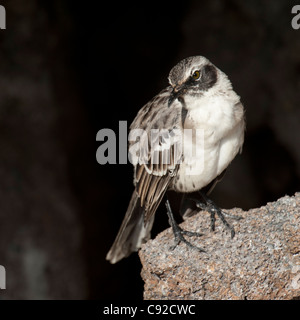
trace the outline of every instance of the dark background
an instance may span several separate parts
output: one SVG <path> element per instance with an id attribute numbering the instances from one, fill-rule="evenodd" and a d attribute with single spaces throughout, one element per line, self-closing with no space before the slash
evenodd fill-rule
<path id="1" fill-rule="evenodd" d="M 293 1 L 229 1 L 211 0 L 203 1 L 120 3 L 114 2 L 12 0 L 0 2 L 6 7 L 7 30 L 0 30 L 0 264 L 7 268 L 7 289 L 0 292 L 0 299 L 142 299 L 143 285 L 140 275 L 141 265 L 136 253 L 114 266 L 105 261 L 105 256 L 114 239 L 126 210 L 133 189 L 131 165 L 101 165 L 96 162 L 96 151 L 100 144 L 95 137 L 101 128 L 112 128 L 118 136 L 119 121 L 127 120 L 130 124 L 139 109 L 166 85 L 169 70 L 181 59 L 193 55 L 204 55 L 228 75 L 246 108 L 247 130 L 243 153 L 234 160 L 224 179 L 213 192 L 212 197 L 222 208 L 239 207 L 247 209 L 263 205 L 287 194 L 292 195 L 299 190 L 300 164 L 300 30 L 293 30 L 291 26 Z M 163 207 L 158 210 L 153 235 L 167 227 L 165 211 Z"/>

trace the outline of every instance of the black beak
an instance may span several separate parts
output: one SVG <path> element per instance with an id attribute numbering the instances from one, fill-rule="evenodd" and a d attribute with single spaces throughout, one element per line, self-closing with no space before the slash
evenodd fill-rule
<path id="1" fill-rule="evenodd" d="M 168 107 L 170 107 L 175 100 L 182 95 L 185 91 L 185 84 L 181 85 L 178 85 L 174 87 L 170 95 L 168 102 Z"/>

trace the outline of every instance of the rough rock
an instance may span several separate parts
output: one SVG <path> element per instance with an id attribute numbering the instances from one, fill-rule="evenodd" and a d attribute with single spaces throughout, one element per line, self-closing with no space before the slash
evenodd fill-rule
<path id="1" fill-rule="evenodd" d="M 166 230 L 142 246 L 139 255 L 143 266 L 141 274 L 145 282 L 144 291 L 144 299 L 249 299 L 300 299 L 300 193 L 296 193 L 293 197 L 286 196 L 261 208 L 251 209 L 246 212 L 237 208 L 225 211 L 231 214 L 242 216 L 241 220 L 228 219 L 234 226 L 236 234 L 233 239 L 217 217 L 215 232 L 210 232 L 209 225 L 210 217 L 208 213 L 203 211 L 188 219 L 181 224 L 184 229 L 204 233 L 200 238 L 191 237 L 190 242 L 206 250 L 203 254 L 196 250 L 190 249 L 184 244 L 180 244 L 173 250 L 169 250 L 174 241 L 171 228 Z"/>

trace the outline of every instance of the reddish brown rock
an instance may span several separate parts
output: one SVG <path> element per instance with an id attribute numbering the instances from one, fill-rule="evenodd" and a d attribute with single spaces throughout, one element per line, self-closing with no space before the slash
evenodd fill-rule
<path id="1" fill-rule="evenodd" d="M 143 268 L 141 274 L 145 282 L 144 293 L 144 299 L 299 299 L 300 293 L 300 193 L 296 193 L 294 197 L 286 196 L 261 208 L 253 209 L 245 212 L 240 209 L 225 210 L 232 214 L 239 215 L 245 218 L 239 221 L 230 221 L 234 226 L 236 233 L 235 239 L 231 239 L 229 232 L 225 230 L 221 222 L 217 219 L 215 232 L 209 232 L 209 213 L 201 212 L 181 224 L 182 227 L 188 230 L 204 233 L 201 238 L 190 238 L 191 242 L 200 247 L 205 249 L 207 253 L 202 253 L 192 250 L 181 244 L 172 251 L 170 247 L 173 243 L 173 235 L 170 228 L 161 233 L 153 240 L 148 241 L 142 248 L 139 253 Z"/>

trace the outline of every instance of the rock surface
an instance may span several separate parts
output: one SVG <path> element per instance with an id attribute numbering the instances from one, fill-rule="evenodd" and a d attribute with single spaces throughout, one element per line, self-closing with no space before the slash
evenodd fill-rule
<path id="1" fill-rule="evenodd" d="M 244 217 L 238 221 L 227 218 L 234 226 L 236 233 L 234 240 L 217 217 L 215 232 L 210 232 L 209 227 L 210 215 L 206 212 L 201 212 L 183 222 L 181 225 L 184 229 L 204 233 L 200 238 L 190 237 L 192 243 L 206 250 L 205 254 L 189 249 L 186 245 L 181 243 L 173 251 L 169 249 L 173 242 L 173 236 L 171 228 L 166 230 L 142 246 L 139 254 L 143 267 L 141 274 L 145 282 L 144 291 L 144 299 L 265 299 L 300 299 L 300 193 L 296 193 L 293 197 L 286 196 L 261 208 L 252 209 L 247 212 L 237 208 L 223 211 Z"/>

